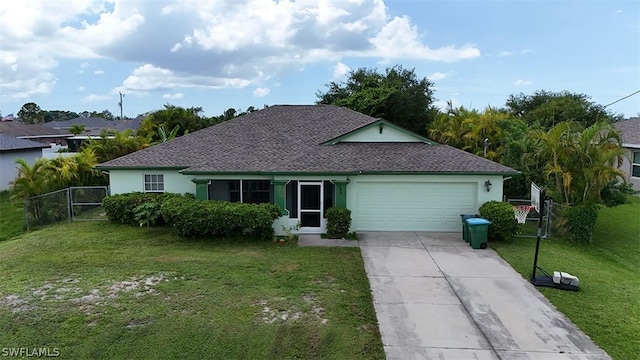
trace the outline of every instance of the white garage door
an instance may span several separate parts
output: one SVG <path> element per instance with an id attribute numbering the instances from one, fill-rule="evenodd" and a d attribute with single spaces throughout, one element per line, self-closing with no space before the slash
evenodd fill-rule
<path id="1" fill-rule="evenodd" d="M 358 231 L 435 231 L 446 232 L 461 231 L 461 225 L 460 214 L 476 212 L 477 192 L 477 183 L 403 183 L 375 182 L 360 182 L 357 187 L 356 206 L 356 226 Z"/>

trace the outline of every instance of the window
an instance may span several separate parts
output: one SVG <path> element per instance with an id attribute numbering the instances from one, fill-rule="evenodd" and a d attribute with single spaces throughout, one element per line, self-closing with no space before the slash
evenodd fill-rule
<path id="1" fill-rule="evenodd" d="M 640 177 L 640 152 L 633 152 L 632 167 L 632 176 L 635 177 Z"/>
<path id="2" fill-rule="evenodd" d="M 255 203 L 253 204 L 267 203 L 271 202 L 271 185 L 270 180 L 246 180 L 242 182 L 242 202 L 247 203 Z"/>
<path id="3" fill-rule="evenodd" d="M 159 174 L 144 174 L 144 192 L 164 192 L 164 182 L 163 175 Z"/>
<path id="4" fill-rule="evenodd" d="M 273 202 L 272 196 L 273 196 L 272 186 L 269 180 L 211 180 L 208 189 L 208 196 L 209 200 L 228 201 L 232 202 L 255 203 L 268 203 Z"/>

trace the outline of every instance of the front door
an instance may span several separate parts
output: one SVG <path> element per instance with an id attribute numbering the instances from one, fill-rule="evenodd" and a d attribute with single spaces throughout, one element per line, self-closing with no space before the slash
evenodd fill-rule
<path id="1" fill-rule="evenodd" d="M 323 213 L 323 189 L 322 182 L 305 182 L 299 181 L 298 197 L 301 232 L 321 232 Z"/>

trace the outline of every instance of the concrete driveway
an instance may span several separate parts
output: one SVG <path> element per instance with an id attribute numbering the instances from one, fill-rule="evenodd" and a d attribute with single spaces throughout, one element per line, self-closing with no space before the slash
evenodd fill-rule
<path id="1" fill-rule="evenodd" d="M 611 359 L 596 345 L 566 317 L 558 311 L 531 285 L 516 272 L 492 250 L 472 250 L 461 238 L 461 233 L 359 233 L 361 250 L 373 294 L 375 308 L 387 359 L 455 359 L 580 360 Z"/>

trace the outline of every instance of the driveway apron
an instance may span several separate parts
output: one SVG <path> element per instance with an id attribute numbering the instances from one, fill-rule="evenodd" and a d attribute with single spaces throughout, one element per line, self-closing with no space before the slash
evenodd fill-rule
<path id="1" fill-rule="evenodd" d="M 598 347 L 567 318 L 553 307 L 537 290 L 516 272 L 491 249 L 473 250 L 461 238 L 461 233 L 370 232 L 360 234 L 360 246 L 373 296 L 375 309 L 386 354 L 388 359 L 447 359 L 588 360 L 611 359 Z"/>

